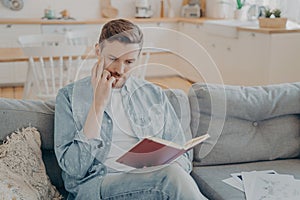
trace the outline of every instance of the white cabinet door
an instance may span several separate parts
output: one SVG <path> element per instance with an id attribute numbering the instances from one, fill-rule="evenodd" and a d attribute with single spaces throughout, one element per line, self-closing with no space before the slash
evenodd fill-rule
<path id="1" fill-rule="evenodd" d="M 179 22 L 179 31 L 181 32 L 180 39 L 180 46 L 181 56 L 182 56 L 181 60 L 178 64 L 178 69 L 184 76 L 186 78 L 194 82 L 203 82 L 207 79 L 211 80 L 212 74 L 214 73 L 215 69 L 212 62 L 205 49 L 204 40 L 205 42 L 204 36 L 203 25 L 199 24 L 191 23 Z"/>
<path id="2" fill-rule="evenodd" d="M 0 24 L 0 47 L 20 47 L 20 45 L 18 43 L 18 37 L 21 35 L 33 34 L 37 34 L 41 33 L 41 30 L 40 25 L 30 25 L 24 24 L 26 25 L 18 24 Z"/>
<path id="3" fill-rule="evenodd" d="M 202 25 L 187 23 L 180 23 L 179 30 L 195 39 L 198 43 L 202 45 L 217 65 L 217 69 L 220 73 L 223 80 L 224 84 L 241 85 L 260 85 L 269 83 L 269 71 L 270 43 L 270 34 L 263 34 L 246 31 L 239 31 L 237 38 L 212 34 L 205 31 Z M 198 54 L 198 52 L 194 50 L 189 50 L 191 54 Z M 202 75 L 205 71 L 210 69 L 202 68 Z M 204 64 L 200 61 L 200 62 L 196 64 L 200 66 Z"/>
<path id="4" fill-rule="evenodd" d="M 46 24 L 48 25 L 42 25 L 41 30 L 42 28 L 42 33 L 49 33 L 66 34 L 66 32 L 75 31 L 84 32 L 84 31 L 92 33 L 96 33 L 94 34 L 89 34 L 94 36 L 93 38 L 89 38 L 89 40 L 88 40 L 91 46 L 95 46 L 93 45 L 96 44 L 99 38 L 98 38 L 100 34 L 103 24 L 70 24 L 54 25 L 50 25 Z"/>
<path id="5" fill-rule="evenodd" d="M 141 27 L 144 34 L 144 45 L 145 49 L 150 48 L 150 47 L 155 49 L 156 53 L 151 53 L 149 61 L 147 66 L 146 75 L 148 77 L 167 76 L 178 75 L 178 73 L 175 69 L 178 64 L 178 57 L 172 53 L 178 51 L 179 45 L 177 37 L 178 33 L 177 32 L 178 28 L 177 23 L 170 22 L 156 22 L 158 23 L 152 22 L 154 23 L 137 23 Z M 163 51 L 169 51 L 167 53 Z"/>
<path id="6" fill-rule="evenodd" d="M 55 33 L 64 34 L 69 31 L 85 31 L 83 30 L 90 31 L 88 30 L 97 31 L 101 31 L 103 24 L 45 24 L 41 26 L 41 29 L 42 33 Z"/>
<path id="7" fill-rule="evenodd" d="M 192 38 L 201 44 L 202 44 L 204 40 L 204 36 L 203 25 L 199 24 L 190 23 L 180 22 L 179 25 L 179 31 L 182 33 L 187 35 L 187 36 Z"/>
<path id="8" fill-rule="evenodd" d="M 228 64 L 234 66 L 233 71 L 236 75 L 236 79 L 232 79 L 233 84 L 248 85 L 264 85 L 269 83 L 269 63 L 270 47 L 271 49 L 270 42 L 270 34 L 257 33 L 245 31 L 239 31 L 238 36 L 236 49 L 233 49 L 231 58 L 229 58 L 233 61 Z"/>
<path id="9" fill-rule="evenodd" d="M 296 82 L 300 82 L 300 33 L 287 33 L 285 34 L 274 34 L 271 36 L 271 40 L 270 63 L 269 67 L 270 71 L 270 83 L 275 84 L 273 83 Z"/>

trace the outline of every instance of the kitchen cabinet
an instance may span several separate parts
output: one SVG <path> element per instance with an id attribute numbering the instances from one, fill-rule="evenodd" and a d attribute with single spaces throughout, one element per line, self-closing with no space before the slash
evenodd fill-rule
<path id="1" fill-rule="evenodd" d="M 69 31 L 84 31 L 82 30 L 91 31 L 100 31 L 103 25 L 104 24 L 43 24 L 42 26 L 41 24 L 41 29 L 42 33 L 53 33 L 64 34 Z"/>
<path id="2" fill-rule="evenodd" d="M 293 82 L 300 81 L 300 58 L 297 54 L 300 50 L 300 32 L 291 33 L 262 33 L 255 31 L 248 31 L 238 30 L 237 37 L 229 37 L 208 33 L 201 25 L 190 23 L 180 23 L 179 28 L 180 31 L 190 36 L 205 48 L 216 64 L 221 74 L 224 84 L 241 85 L 259 85 L 274 84 L 286 82 Z M 197 52 L 190 51 L 191 54 L 197 54 Z M 202 65 L 199 61 L 198 65 Z"/>
<path id="3" fill-rule="evenodd" d="M 20 35 L 35 34 L 37 34 L 41 33 L 41 26 L 38 24 L 0 24 L 0 47 L 3 48 L 16 47 L 20 47 L 20 45 L 17 40 Z M 17 85 L 25 83 L 27 71 L 28 65 L 26 62 L 17 62 L 13 63 L 0 63 L 0 85 Z"/>
<path id="4" fill-rule="evenodd" d="M 272 45 L 270 49 L 269 66 L 269 71 L 270 71 L 269 75 L 270 83 L 298 82 L 300 81 L 300 58 L 299 54 L 300 50 L 300 33 L 291 33 L 289 34 L 275 34 L 270 36 L 270 41 Z"/>
<path id="5" fill-rule="evenodd" d="M 146 49 L 154 47 L 154 53 L 151 53 L 146 72 L 146 77 L 150 77 L 169 76 L 178 75 L 178 72 L 174 70 L 175 66 L 178 65 L 178 57 L 172 53 L 173 49 L 178 49 L 178 44 L 173 41 L 177 41 L 175 32 L 177 32 L 178 28 L 177 22 L 148 22 L 146 23 L 136 23 L 141 27 L 144 34 L 144 48 Z"/>
<path id="6" fill-rule="evenodd" d="M 269 36 L 265 34 L 252 33 L 246 32 L 240 32 L 237 38 L 230 38 L 219 36 L 209 34 L 205 35 L 203 43 L 204 46 L 215 62 L 220 72 L 222 77 L 225 84 L 242 85 L 259 85 L 268 83 L 268 58 L 269 54 L 270 46 L 268 42 Z"/>
<path id="7" fill-rule="evenodd" d="M 0 46 L 3 47 L 20 47 L 20 45 L 18 43 L 17 38 L 21 35 L 33 34 L 37 34 L 41 33 L 41 26 L 37 24 L 38 25 L 32 24 L 33 25 L 23 24 L 0 24 Z"/>

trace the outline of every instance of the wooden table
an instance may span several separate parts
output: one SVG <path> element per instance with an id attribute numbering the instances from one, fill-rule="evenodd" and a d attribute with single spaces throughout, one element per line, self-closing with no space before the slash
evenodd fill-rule
<path id="1" fill-rule="evenodd" d="M 0 48 L 0 63 L 7 62 L 21 62 L 28 61 L 28 57 L 26 57 L 23 53 L 23 52 L 21 48 L 15 47 L 17 48 Z M 169 53 L 169 52 L 162 50 L 152 50 L 151 52 L 150 50 L 150 54 L 154 54 Z M 87 57 L 92 58 L 93 56 L 94 55 L 89 55 L 89 53 L 92 49 L 92 47 L 87 47 L 87 49 L 85 55 L 83 55 L 83 57 Z"/>
<path id="2" fill-rule="evenodd" d="M 21 48 L 0 48 L 0 63 L 5 62 L 20 62 L 27 61 L 28 59 L 23 53 Z"/>

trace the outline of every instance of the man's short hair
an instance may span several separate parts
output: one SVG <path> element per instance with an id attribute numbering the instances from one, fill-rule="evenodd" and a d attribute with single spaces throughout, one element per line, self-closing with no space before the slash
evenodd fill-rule
<path id="1" fill-rule="evenodd" d="M 114 41 L 118 41 L 122 43 L 129 44 L 139 44 L 140 48 L 141 49 L 143 45 L 143 34 L 141 30 L 137 25 L 133 23 L 128 20 L 122 19 L 117 19 L 107 22 L 103 27 L 100 36 L 99 40 L 99 44 L 102 50 L 103 48 L 104 41 L 112 42 Z"/>

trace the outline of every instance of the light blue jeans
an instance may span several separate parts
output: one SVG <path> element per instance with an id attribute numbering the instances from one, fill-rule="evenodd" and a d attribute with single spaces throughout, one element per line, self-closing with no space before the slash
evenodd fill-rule
<path id="1" fill-rule="evenodd" d="M 128 200 L 132 199 L 137 200 L 167 200 L 165 199 L 174 200 L 202 200 L 206 199 L 201 193 L 198 188 L 192 177 L 177 164 L 173 164 L 162 168 L 158 170 L 149 170 L 148 172 L 140 173 L 141 172 L 134 173 L 134 172 L 115 175 L 107 175 L 104 179 L 102 183 L 100 191 L 101 199 L 106 200 Z"/>

